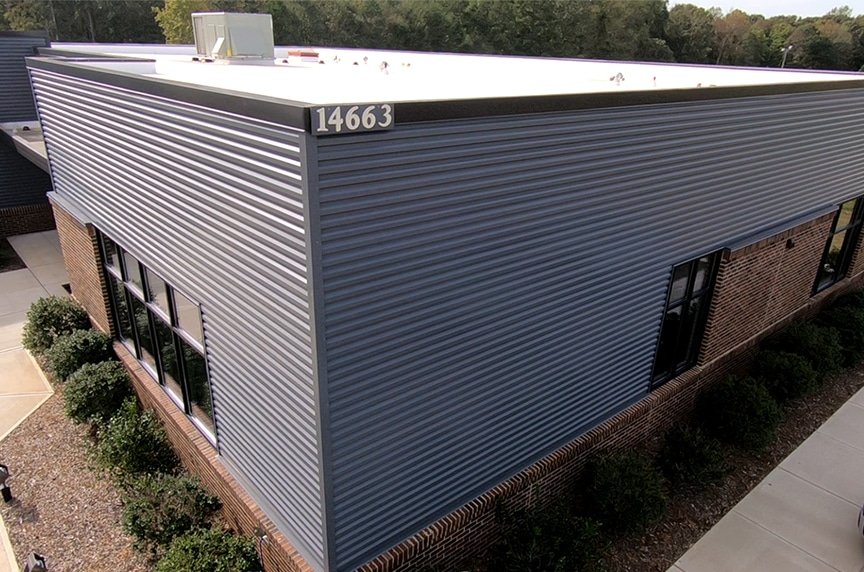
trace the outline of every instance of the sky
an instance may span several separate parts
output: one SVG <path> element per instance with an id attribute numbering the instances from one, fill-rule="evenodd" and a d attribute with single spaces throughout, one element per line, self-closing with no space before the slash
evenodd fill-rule
<path id="1" fill-rule="evenodd" d="M 835 7 L 846 5 L 851 7 L 854 15 L 864 14 L 864 0 L 716 0 L 670 0 L 669 5 L 670 9 L 674 4 L 687 3 L 707 8 L 719 6 L 725 13 L 737 8 L 749 14 L 761 14 L 767 17 L 779 15 L 817 16 L 823 15 Z"/>

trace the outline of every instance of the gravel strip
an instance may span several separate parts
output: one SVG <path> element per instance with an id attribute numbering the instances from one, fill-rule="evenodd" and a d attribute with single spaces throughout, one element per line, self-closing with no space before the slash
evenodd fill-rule
<path id="1" fill-rule="evenodd" d="M 605 568 L 611 572 L 665 571 L 746 495 L 772 470 L 814 432 L 864 385 L 864 366 L 859 366 L 829 379 L 813 394 L 789 404 L 785 409 L 784 421 L 779 428 L 774 443 L 760 453 L 751 453 L 729 448 L 725 456 L 731 471 L 722 482 L 702 490 L 680 490 L 674 492 L 664 518 L 641 536 L 616 540 L 604 561 Z"/>
<path id="2" fill-rule="evenodd" d="M 113 485 L 90 467 L 87 460 L 88 432 L 86 428 L 72 424 L 63 413 L 62 388 L 55 388 L 56 393 L 0 443 L 0 462 L 9 466 L 12 477 L 10 483 L 15 500 L 9 504 L 0 506 L 17 560 L 22 565 L 30 551 L 44 555 L 50 572 L 144 572 L 152 570 L 146 558 L 132 548 L 132 542 L 120 526 L 120 502 L 118 492 Z"/>

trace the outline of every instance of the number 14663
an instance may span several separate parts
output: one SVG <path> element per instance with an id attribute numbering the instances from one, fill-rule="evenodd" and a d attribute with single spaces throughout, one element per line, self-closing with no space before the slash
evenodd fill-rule
<path id="1" fill-rule="evenodd" d="M 319 135 L 327 135 L 389 129 L 393 126 L 393 108 L 391 104 L 373 104 L 369 105 L 355 105 L 349 106 L 345 105 L 320 107 L 312 108 L 312 126 L 313 132 Z"/>

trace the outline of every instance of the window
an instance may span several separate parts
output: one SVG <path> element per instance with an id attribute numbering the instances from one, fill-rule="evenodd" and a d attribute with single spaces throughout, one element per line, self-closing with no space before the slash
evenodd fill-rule
<path id="1" fill-rule="evenodd" d="M 822 257 L 814 287 L 814 294 L 827 288 L 844 278 L 848 271 L 854 246 L 858 241 L 864 209 L 864 200 L 858 198 L 843 203 L 838 210 L 833 223 L 831 232 Z"/>
<path id="2" fill-rule="evenodd" d="M 674 267 L 668 292 L 665 312 L 655 357 L 652 381 L 652 387 L 656 387 L 695 365 L 698 355 L 717 267 L 719 262 L 719 253 L 714 253 Z"/>
<path id="3" fill-rule="evenodd" d="M 180 292 L 110 239 L 100 233 L 100 240 L 114 323 L 118 336 L 135 354 L 149 372 L 187 415 L 191 416 L 212 440 L 215 433 L 213 410 L 200 309 L 197 303 Z"/>

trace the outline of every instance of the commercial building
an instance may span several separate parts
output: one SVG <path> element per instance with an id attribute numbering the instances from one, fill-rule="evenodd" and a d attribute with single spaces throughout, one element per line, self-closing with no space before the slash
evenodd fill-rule
<path id="1" fill-rule="evenodd" d="M 51 189 L 47 163 L 43 158 L 44 149 L 33 151 L 34 139 L 42 140 L 24 58 L 35 54 L 37 48 L 49 46 L 47 35 L 39 33 L 0 32 L 0 238 L 16 234 L 46 230 L 54 227 L 52 212 L 46 195 Z"/>
<path id="2" fill-rule="evenodd" d="M 75 296 L 85 304 L 97 324 L 118 336 L 118 350 L 137 376 L 139 395 L 162 415 L 184 460 L 218 490 L 238 527 L 258 532 L 267 568 L 299 570 L 414 570 L 426 565 L 450 566 L 477 553 L 493 535 L 493 499 L 523 497 L 535 484 L 550 492 L 566 488 L 589 452 L 638 442 L 688 411 L 697 390 L 735 365 L 765 332 L 814 308 L 861 278 L 860 233 L 864 176 L 864 78 L 861 74 L 352 50 L 275 49 L 274 57 L 223 57 L 219 41 L 211 50 L 103 46 L 55 46 L 27 60 L 55 191 L 51 196 Z"/>

